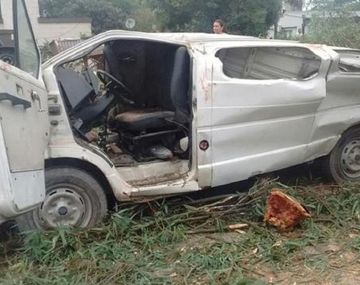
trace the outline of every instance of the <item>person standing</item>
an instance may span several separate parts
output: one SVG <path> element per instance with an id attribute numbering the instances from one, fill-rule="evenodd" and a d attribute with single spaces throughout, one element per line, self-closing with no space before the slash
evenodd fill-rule
<path id="1" fill-rule="evenodd" d="M 220 19 L 216 19 L 215 21 L 214 19 L 213 26 L 213 32 L 216 34 L 222 34 L 226 33 L 226 28 L 223 21 Z"/>

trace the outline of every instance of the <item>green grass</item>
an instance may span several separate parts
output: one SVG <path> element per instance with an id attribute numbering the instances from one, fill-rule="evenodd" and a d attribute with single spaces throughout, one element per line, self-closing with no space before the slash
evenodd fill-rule
<path id="1" fill-rule="evenodd" d="M 3 253 L 0 259 L 0 284 L 256 284 L 267 284 L 276 271 L 275 282 L 289 284 L 289 276 L 295 280 L 307 280 L 311 277 L 317 280 L 335 280 L 334 268 L 346 268 L 357 261 L 360 251 L 360 191 L 359 185 L 345 185 L 341 187 L 329 185 L 297 186 L 291 187 L 272 181 L 266 180 L 256 184 L 250 191 L 249 195 L 237 194 L 207 201 L 193 201 L 183 198 L 175 198 L 138 205 L 124 205 L 101 226 L 87 231 L 62 228 L 55 231 L 43 233 L 35 232 L 25 234 L 21 246 L 10 250 L 6 242 L 1 249 Z M 312 219 L 308 220 L 291 232 L 282 234 L 262 222 L 267 194 L 272 187 L 277 187 L 301 201 L 312 214 Z M 230 232 L 226 226 L 237 223 L 248 223 L 249 227 L 244 233 Z M 353 261 L 337 258 L 341 254 L 348 256 L 356 256 Z M 308 269 L 313 272 L 313 277 L 306 273 Z"/>

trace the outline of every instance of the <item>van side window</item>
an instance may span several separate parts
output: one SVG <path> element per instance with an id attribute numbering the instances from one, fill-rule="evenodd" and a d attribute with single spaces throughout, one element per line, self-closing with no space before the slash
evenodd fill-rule
<path id="1" fill-rule="evenodd" d="M 225 75 L 232 78 L 261 80 L 278 79 L 287 79 L 304 80 L 317 75 L 321 64 L 321 59 L 306 48 L 296 47 L 238 47 L 236 48 L 228 48 L 219 50 L 215 55 L 223 62 L 223 71 Z"/>

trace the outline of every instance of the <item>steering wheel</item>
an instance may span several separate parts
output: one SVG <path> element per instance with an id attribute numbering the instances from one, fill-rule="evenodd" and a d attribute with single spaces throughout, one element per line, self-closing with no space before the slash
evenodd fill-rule
<path id="1" fill-rule="evenodd" d="M 104 70 L 98 69 L 96 72 L 97 77 L 99 78 L 102 83 L 104 83 L 106 88 L 111 88 L 112 90 L 116 90 L 116 94 L 125 102 L 131 105 L 135 104 L 135 102 L 123 94 L 124 93 L 129 94 L 130 97 L 132 94 L 131 90 L 122 82 L 118 79 Z M 122 90 L 124 92 L 119 92 L 118 88 Z M 106 78 L 110 79 L 108 82 Z"/>

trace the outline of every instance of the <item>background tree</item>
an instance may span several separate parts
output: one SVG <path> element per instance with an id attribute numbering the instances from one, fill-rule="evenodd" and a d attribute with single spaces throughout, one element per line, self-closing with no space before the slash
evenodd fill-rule
<path id="1" fill-rule="evenodd" d="M 302 0 L 287 0 L 286 2 L 295 10 L 302 10 L 302 9 L 304 5 L 304 1 Z"/>
<path id="2" fill-rule="evenodd" d="M 281 9 L 281 0 L 245 0 L 241 1 L 235 0 L 199 0 L 195 1 L 191 0 L 149 0 L 150 4 L 162 21 L 164 28 L 171 31 L 206 32 L 211 32 L 212 23 L 214 19 L 219 18 L 224 20 L 228 29 L 232 33 L 238 33 L 257 36 L 262 34 L 264 35 L 270 26 L 276 23 Z"/>
<path id="3" fill-rule="evenodd" d="M 308 0 L 308 6 L 313 10 L 333 11 L 338 10 L 342 11 L 342 10 L 346 9 L 350 9 L 350 10 L 354 9 L 358 9 L 360 8 L 359 3 L 360 5 L 360 0 Z"/>
<path id="4" fill-rule="evenodd" d="M 360 19 L 355 12 L 360 10 L 360 1 L 356 0 L 313 0 L 311 3 L 312 10 L 310 12 L 311 16 L 309 25 L 308 26 L 308 31 L 304 38 L 305 42 L 319 43 L 337 46 L 342 46 L 356 48 L 360 48 Z"/>
<path id="5" fill-rule="evenodd" d="M 135 19 L 135 30 L 146 31 L 152 31 L 153 26 L 159 26 L 159 23 L 153 10 L 149 8 L 147 0 L 40 0 L 40 11 L 42 16 L 53 17 L 91 17 L 92 21 L 92 30 L 94 34 L 111 29 L 127 29 L 125 25 L 126 19 L 131 18 Z"/>
<path id="6" fill-rule="evenodd" d="M 135 25 L 134 30 L 141 31 L 150 32 L 158 29 L 161 25 L 153 9 L 149 5 L 148 0 L 111 0 L 114 6 L 121 9 L 128 18 L 133 18 L 135 21 Z"/>

